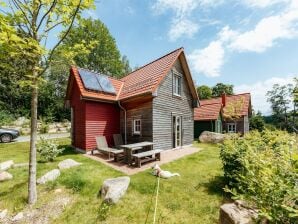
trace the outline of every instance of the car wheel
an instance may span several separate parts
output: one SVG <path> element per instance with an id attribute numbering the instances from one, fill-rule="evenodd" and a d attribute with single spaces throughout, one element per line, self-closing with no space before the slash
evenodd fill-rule
<path id="1" fill-rule="evenodd" d="M 6 143 L 8 143 L 12 141 L 12 136 L 9 134 L 3 134 L 3 136 L 2 134 L 0 138 L 1 142 Z"/>

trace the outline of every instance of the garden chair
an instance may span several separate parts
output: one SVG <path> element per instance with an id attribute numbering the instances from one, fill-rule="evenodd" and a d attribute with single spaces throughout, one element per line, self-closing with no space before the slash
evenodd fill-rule
<path id="1" fill-rule="evenodd" d="M 112 148 L 108 147 L 108 145 L 105 136 L 97 136 L 99 137 L 94 137 L 96 138 L 96 142 L 97 146 L 96 148 L 92 150 L 92 155 L 94 150 L 98 150 L 99 152 L 103 154 L 107 154 L 110 160 L 110 156 L 113 155 L 114 159 L 116 162 L 119 161 L 120 158 L 124 156 L 124 151 L 120 149 Z"/>

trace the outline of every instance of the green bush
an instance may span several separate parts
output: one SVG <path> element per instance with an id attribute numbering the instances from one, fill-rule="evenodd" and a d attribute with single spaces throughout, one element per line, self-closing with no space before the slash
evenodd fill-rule
<path id="1" fill-rule="evenodd" d="M 9 112 L 4 110 L 0 110 L 0 126 L 5 125 L 10 125 L 15 119 L 15 117 Z"/>
<path id="2" fill-rule="evenodd" d="M 297 187 L 298 183 L 298 176 L 295 171 L 293 155 L 297 152 L 297 144 L 293 135 L 280 131 L 266 131 L 260 133 L 256 131 L 249 133 L 242 138 L 238 136 L 234 136 L 224 142 L 221 146 L 221 157 L 223 164 L 224 174 L 227 184 L 226 190 L 231 193 L 235 199 L 243 199 L 260 209 L 260 216 L 268 219 L 272 223 L 295 223 L 298 217 L 298 208 L 297 199 L 298 191 Z"/>
<path id="3" fill-rule="evenodd" d="M 42 160 L 47 161 L 45 162 L 53 161 L 57 156 L 63 152 L 64 148 L 59 148 L 57 144 L 50 140 L 46 140 L 45 138 L 41 138 L 40 142 L 37 145 L 37 151 L 39 154 Z"/>

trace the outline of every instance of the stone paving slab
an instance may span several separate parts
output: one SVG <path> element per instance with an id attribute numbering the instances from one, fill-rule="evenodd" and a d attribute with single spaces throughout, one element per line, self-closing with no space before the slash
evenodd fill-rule
<path id="1" fill-rule="evenodd" d="M 197 152 L 201 150 L 201 148 L 199 148 L 191 146 L 184 146 L 183 148 L 179 149 L 174 149 L 164 150 L 161 154 L 161 161 L 154 161 L 149 163 L 143 164 L 141 168 L 140 168 L 133 166 L 129 166 L 126 164 L 120 162 L 116 162 L 115 163 L 113 159 L 108 159 L 108 156 L 107 156 L 100 154 L 91 155 L 85 154 L 83 155 L 94 160 L 98 161 L 119 171 L 122 172 L 127 175 L 133 175 L 140 172 L 148 169 L 152 167 L 153 164 L 157 164 L 161 165 L 176 160 L 185 156 L 190 155 Z"/>

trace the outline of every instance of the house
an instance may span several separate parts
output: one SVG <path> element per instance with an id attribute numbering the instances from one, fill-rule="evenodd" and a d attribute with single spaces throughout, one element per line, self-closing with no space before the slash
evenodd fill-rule
<path id="1" fill-rule="evenodd" d="M 251 98 L 250 93 L 242 93 L 244 94 L 228 95 L 224 94 L 220 97 L 209 99 L 204 100 L 200 100 L 200 107 L 194 109 L 194 138 L 198 138 L 203 131 L 209 131 L 221 133 L 239 133 L 244 134 L 249 131 L 249 118 L 252 112 L 251 103 Z M 233 118 L 229 115 L 231 109 L 236 112 L 237 116 Z"/>
<path id="2" fill-rule="evenodd" d="M 66 96 L 66 105 L 71 108 L 72 137 L 72 144 L 75 148 L 84 152 L 88 152 L 96 147 L 95 136 L 104 135 L 107 139 L 109 145 L 113 146 L 112 134 L 121 133 L 125 142 L 130 143 L 145 141 L 152 141 L 154 144 L 154 149 L 159 149 L 164 150 L 192 144 L 193 140 L 193 119 L 194 109 L 198 104 L 198 98 L 195 87 L 186 59 L 183 48 L 180 48 L 141 67 L 119 80 L 81 68 L 71 67 Z"/>

